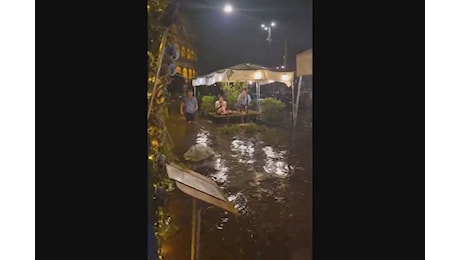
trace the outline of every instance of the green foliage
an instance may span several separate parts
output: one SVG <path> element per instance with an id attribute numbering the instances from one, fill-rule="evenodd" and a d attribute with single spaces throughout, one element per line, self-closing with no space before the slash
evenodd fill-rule
<path id="1" fill-rule="evenodd" d="M 218 128 L 218 130 L 219 134 L 226 135 L 233 135 L 239 133 L 243 133 L 243 132 L 251 134 L 254 133 L 263 132 L 269 129 L 265 126 L 254 124 L 255 123 L 251 123 L 246 126 L 241 126 L 238 124 L 225 125 L 225 126 Z"/>
<path id="2" fill-rule="evenodd" d="M 261 102 L 261 116 L 262 120 L 269 122 L 275 123 L 279 123 L 284 121 L 286 117 L 284 109 L 286 105 L 282 102 L 273 98 L 267 98 Z"/>
<path id="3" fill-rule="evenodd" d="M 240 130 L 240 129 L 239 125 L 235 124 L 230 124 L 232 125 L 227 125 L 218 128 L 218 132 L 219 134 L 228 135 L 232 135 L 239 132 Z"/>
<path id="4" fill-rule="evenodd" d="M 250 124 L 245 128 L 247 134 L 248 133 L 254 133 L 263 132 L 269 129 L 266 126 L 254 124 L 252 123 Z"/>
<path id="5" fill-rule="evenodd" d="M 213 111 L 214 110 L 214 106 L 215 100 L 216 100 L 214 96 L 203 96 L 202 99 L 201 110 L 205 112 Z"/>
<path id="6" fill-rule="evenodd" d="M 235 107 L 238 95 L 241 93 L 242 89 L 247 88 L 247 84 L 244 82 L 236 82 L 232 84 L 228 83 L 222 83 L 222 89 L 224 92 L 227 103 L 229 109 L 235 109 Z"/>

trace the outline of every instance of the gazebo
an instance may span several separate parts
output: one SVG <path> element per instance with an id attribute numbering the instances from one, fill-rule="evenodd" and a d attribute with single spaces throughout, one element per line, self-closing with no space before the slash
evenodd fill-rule
<path id="1" fill-rule="evenodd" d="M 192 84 L 195 89 L 198 86 L 210 86 L 216 83 L 243 82 L 247 82 L 252 81 L 256 83 L 256 92 L 258 103 L 258 109 L 260 113 L 260 86 L 276 82 L 284 83 L 288 87 L 293 86 L 294 72 L 289 72 L 275 71 L 265 67 L 248 63 L 242 63 L 228 68 L 222 69 L 206 75 L 200 76 L 193 80 Z"/>

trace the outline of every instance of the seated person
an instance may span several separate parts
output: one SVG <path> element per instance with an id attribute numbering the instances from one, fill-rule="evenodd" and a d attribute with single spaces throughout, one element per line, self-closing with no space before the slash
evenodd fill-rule
<path id="1" fill-rule="evenodd" d="M 219 98 L 215 103 L 216 114 L 226 114 L 230 112 L 231 111 L 227 110 L 227 101 L 225 101 L 223 96 L 219 96 Z"/>

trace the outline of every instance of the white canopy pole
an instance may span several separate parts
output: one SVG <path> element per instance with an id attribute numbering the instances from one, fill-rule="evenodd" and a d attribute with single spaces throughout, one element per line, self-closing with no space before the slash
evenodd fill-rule
<path id="1" fill-rule="evenodd" d="M 257 81 L 256 84 L 257 99 L 258 107 L 258 112 L 261 112 L 260 94 L 260 81 Z"/>
<path id="2" fill-rule="evenodd" d="M 294 123 L 295 107 L 294 94 L 294 90 L 295 86 L 293 81 L 291 84 L 291 90 L 292 96 L 291 100 L 292 108 L 292 117 Z"/>
<path id="3" fill-rule="evenodd" d="M 297 120 L 298 112 L 299 102 L 300 92 L 301 90 L 302 76 L 300 76 L 298 85 L 297 96 L 295 108 L 296 112 L 295 110 L 294 128 L 295 127 Z"/>

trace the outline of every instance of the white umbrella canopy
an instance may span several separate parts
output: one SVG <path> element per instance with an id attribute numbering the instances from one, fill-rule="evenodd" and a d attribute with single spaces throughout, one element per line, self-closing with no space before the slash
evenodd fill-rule
<path id="1" fill-rule="evenodd" d="M 286 86 L 291 87 L 294 76 L 294 72 L 287 72 L 273 71 L 268 68 L 248 63 L 243 63 L 225 69 L 219 70 L 209 74 L 198 77 L 192 81 L 192 85 L 196 87 L 205 85 L 209 86 L 221 82 L 238 82 L 253 81 L 258 82 L 262 85 L 269 84 L 275 82 L 280 82 L 286 84 Z"/>

